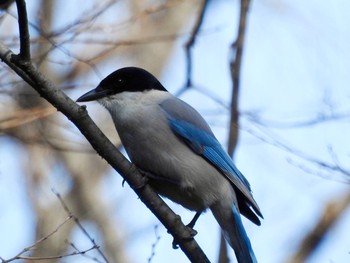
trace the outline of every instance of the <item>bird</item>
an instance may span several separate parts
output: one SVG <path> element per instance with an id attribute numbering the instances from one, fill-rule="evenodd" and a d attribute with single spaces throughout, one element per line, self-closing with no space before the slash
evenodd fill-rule
<path id="1" fill-rule="evenodd" d="M 237 168 L 230 157 L 216 138 L 210 127 L 201 115 L 190 105 L 173 95 L 160 83 L 156 77 L 146 70 L 138 67 L 124 67 L 115 71 L 102 80 L 96 88 L 79 97 L 76 102 L 97 101 L 109 111 L 122 143 L 130 159 L 142 173 L 147 177 L 147 181 L 158 194 L 171 200 L 196 213 L 189 226 L 193 227 L 200 214 L 209 208 L 221 228 L 225 238 L 234 251 L 239 263 L 255 263 L 257 260 L 248 237 L 241 220 L 241 214 L 257 225 L 261 224 L 259 217 L 264 218 L 257 203 L 254 199 L 249 182 Z"/>

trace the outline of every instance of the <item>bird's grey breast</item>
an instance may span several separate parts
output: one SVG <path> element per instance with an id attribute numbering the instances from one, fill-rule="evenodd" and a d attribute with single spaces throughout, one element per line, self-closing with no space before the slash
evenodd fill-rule
<path id="1" fill-rule="evenodd" d="M 158 162 L 158 166 L 161 159 L 165 158 L 175 140 L 177 139 L 168 126 L 166 115 L 160 108 L 160 103 L 170 95 L 165 92 L 151 91 L 143 94 L 133 93 L 120 94 L 114 99 L 101 102 L 110 112 L 119 135 L 124 146 L 131 160 L 142 169 L 153 167 L 154 162 Z"/>

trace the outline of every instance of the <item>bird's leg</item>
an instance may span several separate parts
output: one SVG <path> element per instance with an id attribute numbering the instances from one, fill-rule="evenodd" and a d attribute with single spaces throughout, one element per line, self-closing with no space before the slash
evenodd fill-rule
<path id="1" fill-rule="evenodd" d="M 188 227 L 188 228 L 190 232 L 190 237 L 188 238 L 193 238 L 198 232 L 195 230 L 193 228 L 198 219 L 202 213 L 204 211 L 198 211 L 190 222 L 190 223 L 185 226 Z M 178 241 L 174 238 L 172 245 L 173 249 L 177 249 L 179 248 Z"/>
<path id="2" fill-rule="evenodd" d="M 192 229 L 193 231 L 193 229 L 195 225 L 195 224 L 199 218 L 203 211 L 198 211 L 200 212 L 196 212 L 195 216 L 193 218 L 190 222 L 190 223 L 186 225 L 188 227 Z"/>

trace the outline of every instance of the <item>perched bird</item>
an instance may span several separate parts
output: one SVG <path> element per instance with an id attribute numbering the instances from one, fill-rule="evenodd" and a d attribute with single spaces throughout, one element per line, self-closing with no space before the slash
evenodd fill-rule
<path id="1" fill-rule="evenodd" d="M 191 223 L 192 228 L 201 212 L 209 208 L 221 227 L 227 241 L 234 250 L 239 263 L 257 262 L 248 237 L 241 221 L 240 213 L 257 225 L 261 225 L 258 216 L 262 217 L 260 210 L 252 195 L 250 186 L 247 180 L 236 167 L 230 157 L 225 151 L 214 135 L 209 126 L 200 114 L 188 104 L 169 93 L 157 79 L 150 73 L 143 69 L 134 67 L 127 67 L 115 71 L 101 81 L 97 88 L 88 92 L 80 97 L 77 101 L 82 102 L 97 100 L 101 104 L 109 111 L 124 147 L 131 160 L 148 178 L 150 184 L 156 192 L 189 209 L 197 212 Z"/>

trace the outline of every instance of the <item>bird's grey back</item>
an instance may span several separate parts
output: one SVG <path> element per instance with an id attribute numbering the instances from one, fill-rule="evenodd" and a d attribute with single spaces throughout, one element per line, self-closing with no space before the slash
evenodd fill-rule
<path id="1" fill-rule="evenodd" d="M 169 98 L 160 103 L 161 108 L 174 119 L 182 120 L 192 124 L 198 128 L 209 133 L 214 136 L 214 135 L 206 121 L 203 118 L 197 111 L 188 104 L 179 99 L 175 97 L 171 98 Z"/>

